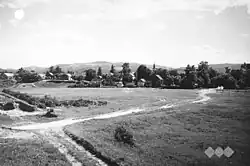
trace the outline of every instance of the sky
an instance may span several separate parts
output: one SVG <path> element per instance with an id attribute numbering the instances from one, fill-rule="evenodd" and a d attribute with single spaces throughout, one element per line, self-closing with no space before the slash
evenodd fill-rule
<path id="1" fill-rule="evenodd" d="M 58 64 L 81 63 L 96 61 L 125 62 L 136 62 L 144 64 L 155 64 L 171 67 L 182 67 L 188 64 L 195 65 L 202 61 L 208 61 L 209 64 L 228 63 L 237 63 L 250 62 L 250 0 L 69 0 L 0 0 L 0 68 L 18 68 L 28 66 L 38 66 L 45 67 Z"/>

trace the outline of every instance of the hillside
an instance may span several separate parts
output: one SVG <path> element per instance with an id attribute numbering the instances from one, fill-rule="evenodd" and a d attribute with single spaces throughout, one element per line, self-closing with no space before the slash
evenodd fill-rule
<path id="1" fill-rule="evenodd" d="M 226 63 L 222 64 L 209 64 L 209 66 L 216 70 L 220 72 L 225 72 L 225 67 L 231 67 L 233 69 L 240 69 L 241 64 L 235 64 Z M 181 67 L 176 69 L 180 72 L 184 72 L 185 68 L 186 67 Z"/>
<path id="2" fill-rule="evenodd" d="M 78 73 L 82 73 L 83 72 L 87 69 L 96 69 L 101 66 L 103 73 L 108 73 L 110 69 L 112 64 L 116 67 L 119 68 L 121 67 L 124 62 L 115 62 L 115 63 L 103 61 L 97 61 L 95 62 L 83 63 L 63 64 L 58 64 L 62 69 L 62 70 L 66 72 L 69 71 L 74 71 Z M 225 72 L 225 67 L 230 67 L 233 69 L 240 69 L 241 64 L 233 64 L 226 63 L 222 64 L 210 64 L 211 67 L 216 70 L 220 72 Z M 49 69 L 45 67 L 30 66 L 28 67 L 24 67 L 24 69 L 29 70 L 33 70 L 39 73 L 43 73 L 47 71 Z M 130 66 L 133 72 L 135 72 L 137 68 L 141 65 L 140 63 L 130 62 Z M 181 68 L 175 68 L 180 72 L 184 72 L 185 67 L 179 67 Z M 157 68 L 163 68 L 170 69 L 171 67 L 156 65 Z M 153 64 L 146 64 L 146 66 L 152 69 Z M 6 69 L 10 72 L 15 72 L 15 69 Z M 4 70 L 5 69 L 0 69 L 0 72 Z M 55 68 L 58 65 L 54 65 Z"/>
<path id="3" fill-rule="evenodd" d="M 124 62 L 117 62 L 113 63 L 104 61 L 98 61 L 94 62 L 84 63 L 64 64 L 59 64 L 54 66 L 54 67 L 58 66 L 62 68 L 63 71 L 74 71 L 80 73 L 86 70 L 91 68 L 92 69 L 96 69 L 96 71 L 98 67 L 101 67 L 103 72 L 104 73 L 108 73 L 110 70 L 112 64 L 116 67 L 118 68 L 121 67 Z M 37 72 L 41 73 L 47 71 L 48 68 L 46 68 L 31 66 L 33 67 L 25 67 L 26 70 L 34 70 Z M 130 66 L 132 71 L 135 72 L 137 68 L 141 65 L 140 63 L 136 63 L 130 62 Z M 156 67 L 161 68 L 168 68 L 168 67 L 156 65 Z M 150 68 L 152 68 L 153 65 L 149 65 L 145 64 Z"/>

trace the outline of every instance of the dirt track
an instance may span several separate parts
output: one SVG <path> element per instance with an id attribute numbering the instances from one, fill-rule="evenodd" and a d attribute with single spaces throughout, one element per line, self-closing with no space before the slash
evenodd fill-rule
<path id="1" fill-rule="evenodd" d="M 62 130 L 64 126 L 69 125 L 80 122 L 96 119 L 104 119 L 116 117 L 144 111 L 147 109 L 137 108 L 133 108 L 135 109 L 123 110 L 119 111 L 100 115 L 87 118 L 73 118 L 56 121 L 45 123 L 33 123 L 25 125 L 12 126 L 10 132 L 5 129 L 0 129 L 0 133 L 4 133 L 2 138 L 9 138 L 24 139 L 31 138 L 35 139 L 35 135 L 40 135 L 46 139 L 57 148 L 58 148 L 61 153 L 65 155 L 68 160 L 73 166 L 77 166 L 82 165 L 80 161 L 71 153 L 76 151 L 88 159 L 93 161 L 94 165 L 98 165 L 102 166 L 106 165 L 106 164 L 88 152 L 83 148 L 79 146 L 67 136 L 66 136 Z M 199 98 L 191 103 L 200 103 L 208 101 L 210 98 L 206 94 L 216 92 L 213 90 L 201 90 L 199 93 Z M 176 105 L 168 105 L 158 108 L 161 109 L 173 107 Z M 26 132 L 24 131 L 22 130 L 26 130 Z M 23 131 L 17 131 L 21 130 Z M 7 112 L 10 113 L 12 112 Z"/>

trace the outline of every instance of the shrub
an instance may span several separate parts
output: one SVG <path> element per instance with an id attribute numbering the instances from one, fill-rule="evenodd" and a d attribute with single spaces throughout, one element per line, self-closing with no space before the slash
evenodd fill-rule
<path id="1" fill-rule="evenodd" d="M 116 141 L 121 142 L 122 142 L 131 146 L 135 145 L 134 144 L 134 142 L 133 135 L 129 132 L 122 126 L 118 127 L 115 129 L 114 137 Z"/>
<path id="2" fill-rule="evenodd" d="M 21 111 L 30 112 L 34 112 L 36 110 L 34 106 L 29 105 L 22 102 L 19 102 L 19 109 L 23 110 Z"/>
<path id="3" fill-rule="evenodd" d="M 6 111 L 15 109 L 15 106 L 13 102 L 7 102 L 7 103 L 3 105 L 3 110 L 7 110 Z"/>

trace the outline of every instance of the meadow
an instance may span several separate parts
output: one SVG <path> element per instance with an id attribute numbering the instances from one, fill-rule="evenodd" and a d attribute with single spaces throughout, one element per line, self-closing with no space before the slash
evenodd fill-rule
<path id="1" fill-rule="evenodd" d="M 250 165 L 249 155 L 250 153 L 250 146 L 249 142 L 250 138 L 250 105 L 249 101 L 250 93 L 248 92 L 225 91 L 224 93 L 210 94 L 211 100 L 205 104 L 192 104 L 188 103 L 171 108 L 163 109 L 157 109 L 153 111 L 143 112 L 122 117 L 100 120 L 93 120 L 75 124 L 66 127 L 66 130 L 80 138 L 82 138 L 93 145 L 95 149 L 105 156 L 122 165 L 148 166 L 155 165 L 191 165 L 207 165 L 220 166 L 224 165 L 241 166 L 245 166 Z M 123 126 L 135 137 L 135 145 L 134 147 L 118 142 L 114 139 L 114 132 L 117 126 Z M 216 155 L 211 158 L 207 157 L 204 152 L 209 146 L 215 149 L 218 147 L 226 148 L 228 146 L 234 150 L 234 154 L 229 158 L 223 156 L 219 158 Z"/>
<path id="2" fill-rule="evenodd" d="M 250 91 L 238 91 L 230 90 L 222 92 L 213 91 L 213 93 L 205 94 L 206 90 L 186 90 L 139 88 L 132 89 L 124 88 L 79 88 L 13 88 L 12 90 L 18 91 L 36 96 L 50 95 L 60 100 L 69 100 L 82 98 L 85 99 L 108 101 L 108 105 L 97 107 L 60 107 L 54 111 L 60 117 L 47 119 L 36 115 L 32 116 L 23 116 L 20 121 L 46 122 L 69 118 L 82 118 L 124 110 L 135 109 L 142 110 L 139 112 L 113 118 L 107 118 L 102 120 L 95 119 L 69 125 L 64 127 L 64 131 L 73 135 L 94 147 L 101 155 L 119 165 L 146 166 L 156 165 L 163 166 L 167 165 L 174 166 L 179 165 L 183 166 L 188 165 L 211 165 L 215 166 L 219 165 L 246 166 L 250 165 L 249 156 L 250 150 L 250 105 L 249 101 Z M 123 126 L 133 135 L 135 146 L 130 146 L 126 144 L 116 141 L 114 137 L 114 131 L 118 126 Z M 223 156 L 219 157 L 215 156 L 208 158 L 204 152 L 209 146 L 215 149 L 219 146 L 224 149 L 228 146 L 234 150 L 234 154 L 229 158 Z M 75 157 L 85 160 L 81 157 L 81 152 L 74 151 Z M 9 118 L 5 116 L 3 119 L 7 124 Z M 194 102 L 201 99 L 206 99 L 199 102 Z M 52 154 L 57 154 L 56 150 Z"/>

